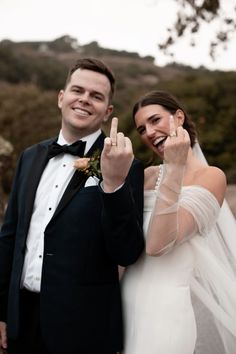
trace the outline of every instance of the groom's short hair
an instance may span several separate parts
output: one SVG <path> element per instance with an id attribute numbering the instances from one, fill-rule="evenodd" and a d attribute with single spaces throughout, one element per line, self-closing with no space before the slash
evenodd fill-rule
<path id="1" fill-rule="evenodd" d="M 111 90 L 110 91 L 110 100 L 113 97 L 115 89 L 115 78 L 113 73 L 111 69 L 101 60 L 94 58 L 80 58 L 82 59 L 78 59 L 75 63 L 69 70 L 65 85 L 65 88 L 69 82 L 72 75 L 77 69 L 84 69 L 89 70 L 100 73 L 106 76 L 108 79 L 110 83 Z"/>

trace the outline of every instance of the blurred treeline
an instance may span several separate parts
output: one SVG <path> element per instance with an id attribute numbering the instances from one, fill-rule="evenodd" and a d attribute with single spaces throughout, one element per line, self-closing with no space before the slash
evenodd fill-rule
<path id="1" fill-rule="evenodd" d="M 75 39 L 68 36 L 64 36 L 50 42 L 30 42 L 18 43 L 7 40 L 0 42 L 0 136 L 9 141 L 14 147 L 12 162 L 6 169 L 2 168 L 2 176 L 5 193 L 9 192 L 15 164 L 22 150 L 28 146 L 46 138 L 57 135 L 60 125 L 60 112 L 57 106 L 57 93 L 63 87 L 69 66 L 79 57 L 92 56 L 102 59 L 112 68 L 117 80 L 116 94 L 113 102 L 115 107 L 114 115 L 120 118 L 119 128 L 132 139 L 136 156 L 144 161 L 151 160 L 149 153 L 142 144 L 134 128 L 131 112 L 134 103 L 143 93 L 156 89 L 168 90 L 172 93 L 181 101 L 196 124 L 201 145 L 209 163 L 224 169 L 229 183 L 236 183 L 236 84 L 236 72 L 209 71 L 204 68 L 195 69 L 175 64 L 164 67 L 159 67 L 154 64 L 154 58 L 150 56 L 142 58 L 138 54 L 101 48 L 96 41 L 81 47 Z M 109 128 L 109 123 L 103 128 L 107 132 Z"/>

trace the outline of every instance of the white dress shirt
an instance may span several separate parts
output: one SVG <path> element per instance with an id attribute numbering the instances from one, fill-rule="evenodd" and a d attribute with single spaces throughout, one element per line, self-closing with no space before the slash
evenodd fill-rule
<path id="1" fill-rule="evenodd" d="M 21 282 L 21 287 L 36 292 L 40 292 L 44 245 L 44 231 L 46 227 L 53 215 L 66 188 L 75 171 L 73 164 L 78 157 L 68 154 L 60 154 L 55 157 L 50 159 L 42 175 L 38 186 L 34 203 L 32 215 L 28 232 L 26 244 L 26 250 L 24 263 Z M 87 153 L 98 137 L 101 133 L 101 129 L 94 133 L 80 140 L 86 141 L 85 155 Z M 63 145 L 68 143 L 64 138 L 61 130 L 58 139 L 58 144 Z"/>

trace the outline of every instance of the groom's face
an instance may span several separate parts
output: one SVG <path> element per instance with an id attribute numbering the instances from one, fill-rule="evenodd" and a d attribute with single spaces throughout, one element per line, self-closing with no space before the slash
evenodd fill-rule
<path id="1" fill-rule="evenodd" d="M 107 120 L 112 112 L 113 107 L 110 103 L 110 92 L 111 88 L 109 80 L 105 75 L 86 69 L 78 69 L 72 74 L 71 79 L 68 83 L 65 89 L 59 92 L 58 101 L 58 105 L 62 113 L 62 130 L 65 136 L 77 136 L 81 138 L 90 134 L 101 128 L 102 123 Z"/>

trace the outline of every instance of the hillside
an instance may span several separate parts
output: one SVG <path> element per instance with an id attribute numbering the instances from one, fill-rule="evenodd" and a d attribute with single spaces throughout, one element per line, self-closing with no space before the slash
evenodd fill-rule
<path id="1" fill-rule="evenodd" d="M 13 144 L 14 152 L 11 167 L 4 171 L 5 189 L 9 190 L 9 183 L 16 160 L 22 150 L 26 147 L 40 140 L 57 134 L 60 124 L 60 113 L 57 107 L 57 92 L 63 87 L 68 68 L 78 57 L 92 56 L 104 60 L 112 69 L 117 79 L 116 90 L 114 101 L 115 110 L 114 115 L 118 116 L 120 129 L 126 133 L 132 139 L 136 156 L 144 161 L 148 160 L 150 156 L 141 143 L 140 139 L 135 131 L 131 116 L 132 107 L 137 98 L 144 93 L 156 89 L 162 89 L 170 91 L 182 101 L 195 122 L 203 150 L 209 162 L 223 169 L 227 175 L 228 183 L 236 184 L 236 142 L 235 138 L 236 128 L 236 108 L 234 103 L 235 99 L 236 72 L 209 71 L 204 68 L 194 69 L 187 66 L 178 65 L 174 63 L 165 67 L 160 67 L 154 63 L 154 58 L 150 56 L 142 57 L 138 54 L 104 48 L 100 47 L 96 41 L 83 46 L 79 45 L 77 40 L 67 35 L 52 41 L 30 42 L 15 42 L 8 40 L 0 41 L 0 118 L 1 136 Z M 109 124 L 103 127 L 105 131 L 109 129 Z"/>

